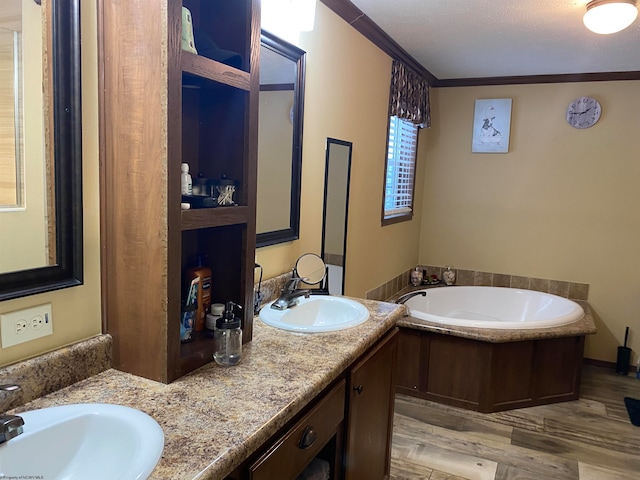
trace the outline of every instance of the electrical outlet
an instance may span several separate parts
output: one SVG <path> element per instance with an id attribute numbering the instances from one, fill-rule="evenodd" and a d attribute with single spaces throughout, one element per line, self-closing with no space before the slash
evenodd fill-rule
<path id="1" fill-rule="evenodd" d="M 0 314 L 1 342 L 2 348 L 7 348 L 25 342 L 49 335 L 53 334 L 52 322 L 51 303 L 16 311 Z"/>

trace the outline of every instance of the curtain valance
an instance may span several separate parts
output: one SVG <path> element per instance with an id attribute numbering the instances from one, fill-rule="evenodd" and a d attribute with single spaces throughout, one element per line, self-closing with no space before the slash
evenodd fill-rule
<path id="1" fill-rule="evenodd" d="M 390 93 L 389 115 L 408 120 L 422 127 L 430 127 L 431 121 L 430 117 L 429 96 L 429 84 L 424 78 L 402 62 L 394 60 L 392 65 L 392 69 Z"/>

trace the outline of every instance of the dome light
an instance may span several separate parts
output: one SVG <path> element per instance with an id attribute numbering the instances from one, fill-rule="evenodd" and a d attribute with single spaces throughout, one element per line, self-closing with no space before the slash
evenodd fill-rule
<path id="1" fill-rule="evenodd" d="M 587 5 L 587 11 L 583 17 L 583 21 L 586 27 L 595 33 L 602 34 L 609 34 L 618 32 L 626 28 L 634 22 L 638 14 L 636 4 L 636 0 L 592 0 Z"/>

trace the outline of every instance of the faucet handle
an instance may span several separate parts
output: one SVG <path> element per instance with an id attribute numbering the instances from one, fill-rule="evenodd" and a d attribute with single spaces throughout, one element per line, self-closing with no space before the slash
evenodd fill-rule
<path id="1" fill-rule="evenodd" d="M 0 384 L 0 391 L 11 392 L 17 391 L 21 389 L 21 387 L 17 384 Z"/>
<path id="2" fill-rule="evenodd" d="M 3 443 L 14 438 L 23 433 L 24 420 L 20 416 L 6 415 L 0 415 L 0 443 Z"/>
<path id="3" fill-rule="evenodd" d="M 308 280 L 307 278 L 303 278 L 294 276 L 287 281 L 284 288 L 285 291 L 291 292 L 296 289 L 299 283 Z"/>

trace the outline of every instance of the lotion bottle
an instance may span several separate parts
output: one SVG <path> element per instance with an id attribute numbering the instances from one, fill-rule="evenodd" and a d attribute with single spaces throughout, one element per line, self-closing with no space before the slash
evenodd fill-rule
<path id="1" fill-rule="evenodd" d="M 195 259 L 194 266 L 188 269 L 185 273 L 185 281 L 189 285 L 195 277 L 199 279 L 196 301 L 197 308 L 195 316 L 194 327 L 194 331 L 202 331 L 205 327 L 206 318 L 205 318 L 211 304 L 212 276 L 212 271 L 210 267 L 205 266 L 204 255 L 198 254 Z"/>

